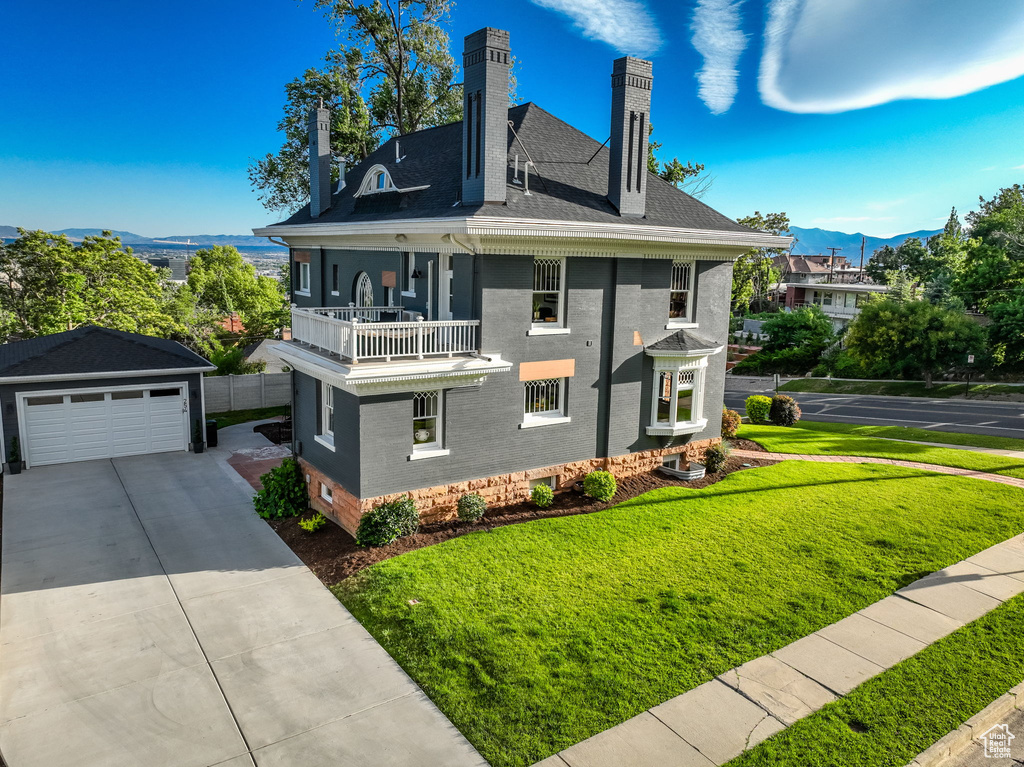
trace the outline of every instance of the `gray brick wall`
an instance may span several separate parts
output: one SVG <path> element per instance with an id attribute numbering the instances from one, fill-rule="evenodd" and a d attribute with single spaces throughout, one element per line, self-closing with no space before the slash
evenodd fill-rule
<path id="1" fill-rule="evenodd" d="M 334 416 L 335 452 L 315 440 L 314 436 L 319 432 L 320 404 L 320 381 L 296 371 L 292 374 L 295 391 L 295 403 L 293 411 L 293 433 L 295 441 L 295 450 L 351 493 L 358 496 L 360 463 L 359 452 L 361 439 L 360 428 L 360 404 L 358 398 L 342 390 L 334 388 Z"/>
<path id="2" fill-rule="evenodd" d="M 485 28 L 466 36 L 464 48 L 464 116 L 463 125 L 462 200 L 464 204 L 478 204 L 488 202 L 506 202 L 508 134 L 508 77 L 510 62 L 509 35 L 507 31 L 490 28 Z"/>
<path id="3" fill-rule="evenodd" d="M 613 62 L 611 114 L 611 128 L 608 197 L 623 217 L 642 217 L 645 212 L 647 177 L 646 168 L 652 80 L 652 63 L 631 57 L 623 57 Z"/>

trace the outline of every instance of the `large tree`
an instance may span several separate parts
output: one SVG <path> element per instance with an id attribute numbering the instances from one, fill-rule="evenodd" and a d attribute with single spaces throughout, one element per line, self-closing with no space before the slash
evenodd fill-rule
<path id="1" fill-rule="evenodd" d="M 657 155 L 663 144 L 653 140 L 653 126 L 648 127 L 648 170 L 695 198 L 701 199 L 712 186 L 714 179 L 710 174 L 705 172 L 705 164 L 689 161 L 684 165 L 676 156 L 666 162 L 660 162 Z"/>
<path id="2" fill-rule="evenodd" d="M 929 251 L 918 238 L 909 238 L 895 248 L 886 245 L 876 250 L 865 267 L 866 274 L 875 282 L 881 284 L 888 284 L 889 272 L 901 272 L 905 274 L 915 282 L 919 282 L 928 276 L 930 268 L 930 258 Z"/>
<path id="3" fill-rule="evenodd" d="M 964 365 L 968 354 L 982 355 L 985 350 L 985 335 L 980 326 L 961 312 L 948 310 L 924 300 L 902 301 L 876 300 L 864 304 L 845 335 L 845 343 L 851 355 L 866 368 L 879 369 L 886 366 L 890 375 L 908 377 L 923 376 L 926 388 L 931 388 L 933 377 L 953 367 Z"/>
<path id="4" fill-rule="evenodd" d="M 0 245 L 0 340 L 9 341 L 71 330 L 84 325 L 100 325 L 122 331 L 170 337 L 181 329 L 165 311 L 165 287 L 158 273 L 108 232 L 74 243 L 65 236 L 19 229 L 19 237 L 11 243 Z"/>
<path id="5" fill-rule="evenodd" d="M 276 210 L 295 210 L 308 200 L 307 171 L 307 116 L 310 109 L 322 103 L 332 110 L 332 155 L 364 159 L 386 136 L 400 135 L 461 119 L 461 89 L 455 82 L 457 67 L 450 53 L 447 26 L 452 0 L 316 0 L 315 7 L 321 10 L 339 38 L 339 47 L 325 55 L 325 67 L 309 69 L 286 87 L 287 103 L 278 127 L 285 135 L 285 142 L 278 152 L 251 162 L 249 176 L 265 207 Z M 514 90 L 514 75 L 509 86 Z"/>
<path id="6" fill-rule="evenodd" d="M 197 310 L 205 310 L 220 318 L 236 311 L 247 331 L 247 337 L 264 337 L 287 322 L 286 303 L 280 282 L 272 277 L 258 276 L 252 264 L 246 262 L 235 247 L 215 245 L 211 249 L 198 250 L 192 259 L 186 285 L 187 295 L 193 297 Z"/>
<path id="7" fill-rule="evenodd" d="M 773 258 L 784 253 L 784 248 L 759 248 L 748 251 L 737 259 L 733 267 L 732 312 L 739 315 L 745 313 L 752 302 L 765 303 L 770 287 L 778 278 L 778 271 L 772 265 Z M 784 235 L 788 233 L 790 223 L 786 212 L 762 214 L 757 210 L 753 215 L 737 219 L 738 223 L 756 230 L 776 235 Z"/>
<path id="8" fill-rule="evenodd" d="M 991 200 L 979 199 L 979 210 L 968 214 L 967 219 L 970 229 L 963 266 L 958 275 L 957 286 L 966 303 L 985 312 L 994 304 L 1012 302 L 1024 293 L 1024 189 L 1019 185 L 1000 190 Z"/>

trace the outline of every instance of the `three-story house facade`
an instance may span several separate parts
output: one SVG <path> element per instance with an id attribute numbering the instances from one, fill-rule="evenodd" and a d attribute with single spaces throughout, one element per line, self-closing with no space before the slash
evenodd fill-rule
<path id="1" fill-rule="evenodd" d="M 489 27 L 466 37 L 464 121 L 391 139 L 331 186 L 327 110 L 314 110 L 310 117 L 310 205 L 283 222 L 254 232 L 283 239 L 290 247 L 293 304 L 292 339 L 273 348 L 293 372 L 293 447 L 309 479 L 312 505 L 352 532 L 363 513 L 387 498 L 410 493 L 426 518 L 450 514 L 462 492 L 478 492 L 495 506 L 524 500 L 537 482 L 564 490 L 594 468 L 607 468 L 620 477 L 699 457 L 703 449 L 719 440 L 733 259 L 752 247 L 787 245 L 787 240 L 744 228 L 647 171 L 647 141 L 652 80 L 651 63 L 628 57 L 613 62 L 610 139 L 603 145 L 533 104 L 508 107 L 509 37 Z"/>

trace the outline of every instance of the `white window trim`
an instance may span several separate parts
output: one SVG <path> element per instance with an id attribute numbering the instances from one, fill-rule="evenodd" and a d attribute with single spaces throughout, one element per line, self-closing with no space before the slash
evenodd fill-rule
<path id="1" fill-rule="evenodd" d="M 311 296 L 311 271 L 309 262 L 297 262 L 299 277 L 299 287 L 295 290 L 295 294 L 307 297 Z"/>
<path id="2" fill-rule="evenodd" d="M 417 460 L 423 458 L 439 457 L 449 455 L 451 450 L 444 448 L 445 431 L 444 426 L 444 392 L 441 388 L 436 393 L 436 414 L 432 416 L 435 420 L 436 441 L 418 446 L 414 443 L 412 447 L 412 451 L 407 460 Z"/>
<path id="3" fill-rule="evenodd" d="M 688 317 L 684 318 L 669 318 L 664 329 L 691 329 L 698 328 L 700 324 L 695 321 L 696 313 L 694 298 L 694 288 L 696 277 L 696 261 L 681 261 L 677 260 L 672 262 L 674 267 L 676 263 L 686 263 L 690 265 L 689 278 L 689 285 L 687 289 L 687 311 Z M 670 295 L 672 292 L 672 285 L 670 284 Z"/>
<path id="4" fill-rule="evenodd" d="M 376 164 L 369 169 L 364 176 L 359 188 L 352 196 L 359 197 L 366 195 L 388 192 L 399 191 L 395 185 L 387 169 L 382 164 Z M 383 188 L 378 188 L 376 184 L 376 179 L 380 174 L 384 174 L 385 183 Z"/>
<path id="5" fill-rule="evenodd" d="M 314 440 L 333 451 L 335 450 L 334 429 L 327 430 L 327 425 L 328 421 L 328 407 L 330 407 L 331 415 L 331 420 L 333 420 L 334 407 L 333 396 L 333 387 L 328 382 L 320 381 L 320 394 L 321 404 L 319 416 L 319 425 L 320 433 L 314 435 Z M 330 393 L 331 402 L 330 406 L 328 406 L 328 393 Z"/>
<path id="6" fill-rule="evenodd" d="M 413 275 L 415 271 L 415 252 L 409 251 L 402 254 L 402 267 L 404 280 L 401 291 L 401 295 L 407 297 L 416 297 L 415 286 Z M 408 268 L 406 274 L 406 257 L 408 257 Z"/>
<path id="7" fill-rule="evenodd" d="M 531 320 L 531 329 L 527 335 L 552 335 L 569 334 L 569 329 L 566 323 L 565 313 L 566 279 L 566 257 L 545 257 L 541 260 L 560 261 L 557 319 L 557 323 L 536 323 Z M 532 298 L 534 293 L 539 291 L 531 290 L 531 315 L 532 313 Z M 539 260 L 535 257 L 534 261 Z"/>
<path id="8" fill-rule="evenodd" d="M 523 420 L 518 427 L 522 429 L 562 424 L 571 422 L 571 417 L 566 414 L 567 377 L 556 378 L 558 382 L 558 392 L 559 410 L 550 412 L 533 414 L 525 412 L 526 407 L 525 403 L 526 387 L 531 381 L 524 382 L 524 409 Z"/>
<path id="9" fill-rule="evenodd" d="M 524 429 L 561 424 L 570 423 L 572 417 L 561 415 L 554 415 L 550 416 L 538 415 L 531 415 L 529 416 L 524 416 L 524 421 L 518 425 L 520 429 Z"/>
<path id="10" fill-rule="evenodd" d="M 707 363 L 707 356 L 665 364 L 654 364 L 650 424 L 646 429 L 648 436 L 675 436 L 696 433 L 706 428 L 708 422 L 706 418 L 693 418 L 689 421 L 672 421 L 668 423 L 658 423 L 658 403 L 661 396 L 660 387 L 661 374 L 667 373 L 672 375 L 672 391 L 669 412 L 674 416 L 678 414 L 679 373 L 687 371 L 694 373 L 693 387 L 684 391 L 692 391 L 691 417 L 694 413 L 703 413 Z"/>
<path id="11" fill-rule="evenodd" d="M 533 480 L 528 480 L 528 485 L 531 492 L 533 488 L 541 484 L 551 488 L 553 490 L 557 489 L 558 474 L 543 477 L 539 477 Z"/>
<path id="12" fill-rule="evenodd" d="M 330 487 L 321 481 L 320 484 L 320 498 L 327 501 L 333 503 L 333 492 Z"/>
<path id="13" fill-rule="evenodd" d="M 408 457 L 409 461 L 448 456 L 450 453 L 450 449 L 440 448 L 434 448 L 430 449 L 415 449 Z"/>

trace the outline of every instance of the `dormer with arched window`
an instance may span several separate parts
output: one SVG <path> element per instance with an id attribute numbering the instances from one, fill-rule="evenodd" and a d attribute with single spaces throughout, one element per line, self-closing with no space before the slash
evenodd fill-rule
<path id="1" fill-rule="evenodd" d="M 359 197 L 365 195 L 386 192 L 400 191 L 394 183 L 388 171 L 383 165 L 378 164 L 371 167 L 364 176 L 360 187 L 354 196 Z"/>

